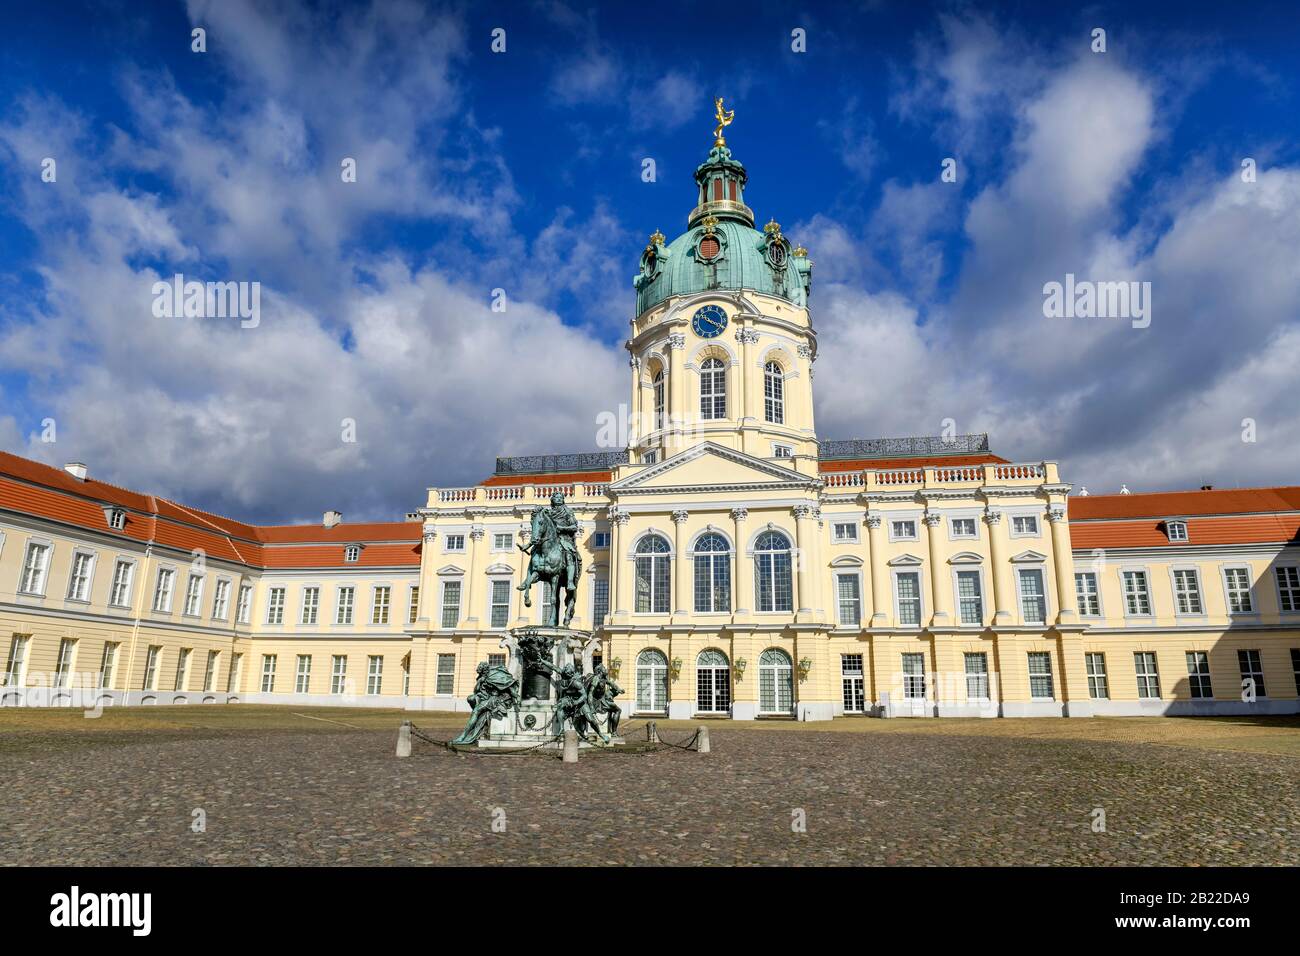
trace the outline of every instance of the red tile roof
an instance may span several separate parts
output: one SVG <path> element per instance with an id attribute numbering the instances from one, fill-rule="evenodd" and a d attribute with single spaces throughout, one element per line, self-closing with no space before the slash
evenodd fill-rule
<path id="1" fill-rule="evenodd" d="M 1168 547 L 1172 548 L 1239 544 L 1300 543 L 1300 486 L 1274 488 L 1233 489 L 1071 497 L 1068 506 L 1072 544 L 1075 549 Z M 1188 541 L 1170 542 L 1164 525 L 1167 519 L 1182 519 L 1187 523 Z"/>

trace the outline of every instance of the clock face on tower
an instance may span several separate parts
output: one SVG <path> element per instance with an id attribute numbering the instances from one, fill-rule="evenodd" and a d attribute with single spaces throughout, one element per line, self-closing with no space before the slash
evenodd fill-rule
<path id="1" fill-rule="evenodd" d="M 726 327 L 728 320 L 725 311 L 718 305 L 711 304 L 701 307 L 694 315 L 692 321 L 692 328 L 696 335 L 703 338 L 710 338 L 715 337 L 722 333 Z"/>

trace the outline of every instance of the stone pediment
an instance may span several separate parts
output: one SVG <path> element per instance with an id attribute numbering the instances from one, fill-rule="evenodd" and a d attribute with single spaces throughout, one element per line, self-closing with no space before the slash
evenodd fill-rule
<path id="1" fill-rule="evenodd" d="M 818 480 L 802 474 L 791 468 L 750 456 L 712 442 L 704 442 L 656 464 L 646 466 L 635 473 L 612 484 L 609 490 L 618 495 L 710 489 L 815 489 L 819 484 Z"/>

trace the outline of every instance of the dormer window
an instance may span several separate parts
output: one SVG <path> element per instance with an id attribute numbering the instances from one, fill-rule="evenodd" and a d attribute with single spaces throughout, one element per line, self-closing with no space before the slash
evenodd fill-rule
<path id="1" fill-rule="evenodd" d="M 348 563 L 354 563 L 358 561 L 361 553 L 361 546 L 356 544 L 345 546 L 344 553 L 344 560 Z"/>
<path id="2" fill-rule="evenodd" d="M 126 521 L 126 513 L 124 509 L 111 509 L 108 516 L 108 521 L 109 527 L 115 530 L 120 530 L 124 529 Z"/>
<path id="3" fill-rule="evenodd" d="M 1166 521 L 1166 531 L 1169 542 L 1187 542 L 1189 539 L 1186 522 L 1182 521 L 1171 521 Z"/>

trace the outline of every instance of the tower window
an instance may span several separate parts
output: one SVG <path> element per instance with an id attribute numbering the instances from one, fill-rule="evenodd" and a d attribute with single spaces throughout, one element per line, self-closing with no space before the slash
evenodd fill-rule
<path id="1" fill-rule="evenodd" d="M 767 362 L 764 367 L 765 376 L 764 380 L 765 418 L 768 422 L 780 424 L 784 422 L 783 376 L 781 368 L 776 362 Z"/>
<path id="2" fill-rule="evenodd" d="M 656 371 L 652 379 L 654 410 L 654 428 L 658 430 L 664 427 L 665 398 L 664 379 L 664 374 L 662 369 Z"/>
<path id="3" fill-rule="evenodd" d="M 699 254 L 702 259 L 711 260 L 717 257 L 720 251 L 720 243 L 716 236 L 709 235 L 702 238 L 699 244 Z"/>
<path id="4" fill-rule="evenodd" d="M 737 184 L 734 180 L 728 182 L 729 194 L 729 199 L 734 202 L 737 201 Z"/>
<path id="5" fill-rule="evenodd" d="M 724 198 L 723 193 L 723 183 L 721 177 L 713 180 L 713 199 L 716 201 L 720 201 Z"/>
<path id="6" fill-rule="evenodd" d="M 725 369 L 720 359 L 710 357 L 701 365 L 701 418 L 707 420 L 726 418 L 726 386 Z"/>

